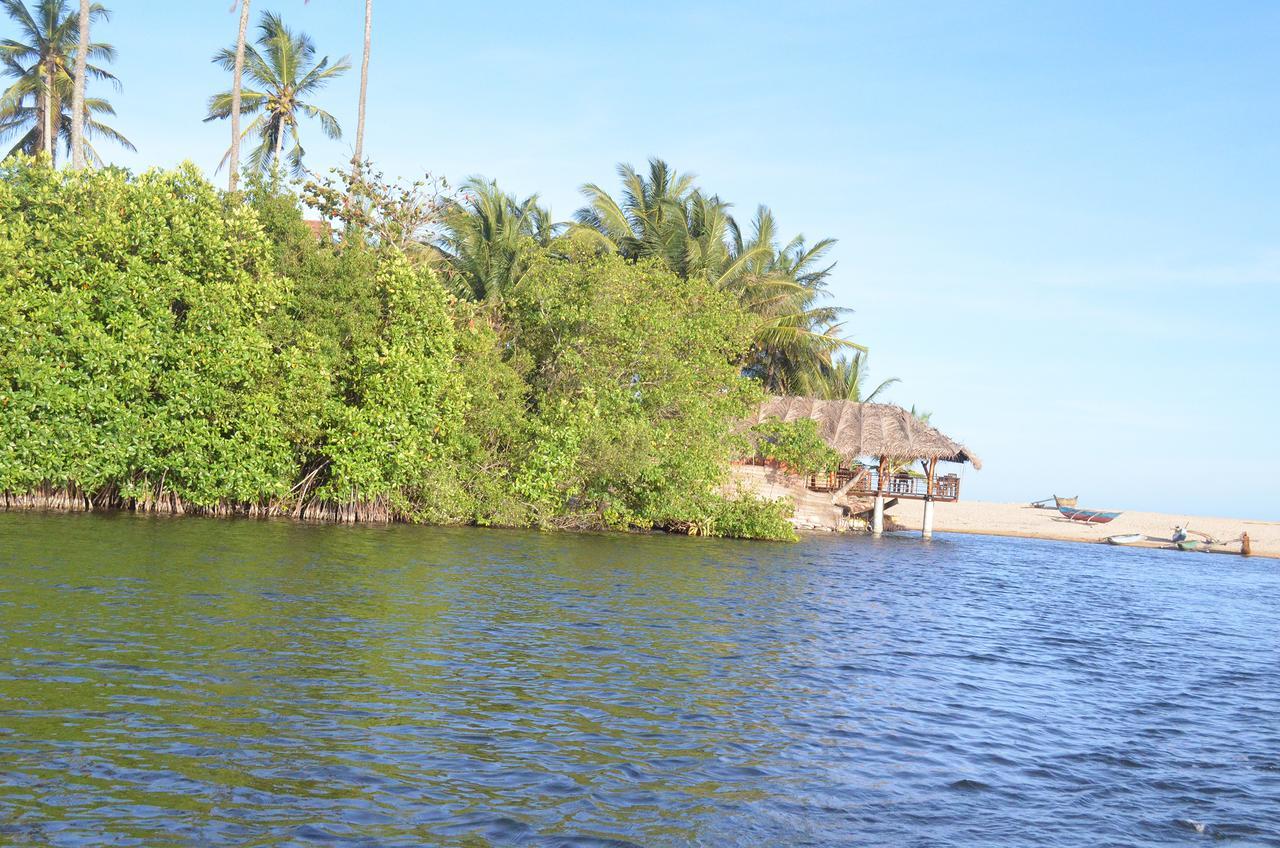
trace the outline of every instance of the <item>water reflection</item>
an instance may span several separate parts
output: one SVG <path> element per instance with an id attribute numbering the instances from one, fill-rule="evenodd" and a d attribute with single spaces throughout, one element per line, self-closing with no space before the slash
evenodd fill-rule
<path id="1" fill-rule="evenodd" d="M 1208 558 L 976 538 L 934 542 L 815 539 L 794 547 L 676 539 L 409 528 L 348 528 L 128 517 L 0 515 L 0 606 L 5 638 L 0 663 L 0 840 L 65 845 L 130 844 L 253 845 L 583 844 L 1090 843 L 1163 844 L 1213 836 L 1280 839 L 1280 648 L 1276 643 L 1275 570 L 1263 561 L 1234 561 L 1227 572 Z"/>

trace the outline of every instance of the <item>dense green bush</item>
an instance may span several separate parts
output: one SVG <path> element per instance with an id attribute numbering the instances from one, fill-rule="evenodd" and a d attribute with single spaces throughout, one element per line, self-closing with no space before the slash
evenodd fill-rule
<path id="1" fill-rule="evenodd" d="M 528 271 L 505 296 L 484 304 L 455 300 L 423 259 L 411 263 L 396 247 L 320 237 L 303 222 L 296 198 L 261 182 L 251 186 L 246 200 L 224 198 L 188 166 L 172 172 L 58 172 L 19 158 L 0 169 L 0 494 L 61 489 L 112 507 L 282 513 L 323 518 L 590 528 L 663 528 L 719 535 L 789 538 L 788 505 L 720 495 L 732 448 L 731 427 L 760 397 L 760 388 L 733 365 L 750 344 L 751 322 L 731 297 L 705 282 L 680 279 L 658 264 L 631 262 L 564 238 L 532 251 Z"/>
<path id="2" fill-rule="evenodd" d="M 718 496 L 705 500 L 701 514 L 681 524 L 673 525 L 672 529 L 679 529 L 691 535 L 743 538 L 793 542 L 797 537 L 790 519 L 795 507 L 789 498 L 773 500 L 757 496 L 751 492 L 739 490 L 734 497 Z"/>
<path id="3" fill-rule="evenodd" d="M 224 209 L 216 192 L 191 167 L 132 179 L 121 171 L 61 173 L 19 161 L 0 168 L 0 415 L 0 491 L 24 491 L 43 485 L 117 490 L 124 498 L 144 498 L 162 488 L 196 505 L 280 498 L 288 493 L 293 471 L 287 432 L 278 404 L 288 382 L 262 326 L 286 299 L 285 283 L 268 269 L 269 246 L 249 209 Z"/>
<path id="4" fill-rule="evenodd" d="M 730 427 L 761 397 L 757 383 L 742 377 L 731 361 L 749 345 L 750 322 L 731 297 L 704 281 L 682 280 L 656 262 L 631 262 L 613 254 L 596 255 L 589 246 L 567 242 L 539 255 L 503 303 L 502 316 L 510 344 L 528 355 L 530 392 L 539 436 L 517 482 L 529 501 L 555 520 L 575 524 L 597 520 L 605 526 L 664 526 L 700 512 L 724 478 L 731 452 Z"/>

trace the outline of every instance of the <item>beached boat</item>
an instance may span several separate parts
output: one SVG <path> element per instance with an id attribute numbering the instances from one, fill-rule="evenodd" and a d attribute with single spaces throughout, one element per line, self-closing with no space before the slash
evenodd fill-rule
<path id="1" fill-rule="evenodd" d="M 1070 507 L 1059 507 L 1060 514 L 1068 520 L 1091 524 L 1107 524 L 1122 514 L 1117 511 L 1105 511 L 1082 509 Z"/>
<path id="2" fill-rule="evenodd" d="M 1179 550 L 1188 551 L 1197 551 L 1206 549 L 1206 544 L 1202 540 L 1190 539 L 1185 539 L 1174 543 Z"/>
<path id="3" fill-rule="evenodd" d="M 1056 496 L 1032 502 L 1030 506 L 1038 508 L 1049 509 L 1055 509 L 1063 507 L 1076 507 L 1078 500 L 1078 496 L 1066 498 Z"/>
<path id="4" fill-rule="evenodd" d="M 1112 536 L 1107 538 L 1107 542 L 1114 545 L 1130 545 L 1145 541 L 1147 537 L 1143 534 L 1135 533 L 1123 534 Z"/>

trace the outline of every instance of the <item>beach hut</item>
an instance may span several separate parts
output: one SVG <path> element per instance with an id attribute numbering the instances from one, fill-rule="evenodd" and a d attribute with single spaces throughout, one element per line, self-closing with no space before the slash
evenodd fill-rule
<path id="1" fill-rule="evenodd" d="M 742 431 L 769 419 L 791 422 L 807 418 L 816 421 L 819 436 L 844 459 L 837 473 L 811 476 L 805 481 L 805 489 L 816 492 L 831 492 L 833 505 L 838 498 L 859 495 L 873 498 L 871 528 L 876 535 L 883 532 L 886 497 L 924 501 L 923 536 L 932 536 L 934 501 L 958 501 L 961 480 L 957 474 L 939 474 L 939 463 L 967 463 L 980 470 L 981 462 L 971 450 L 896 405 L 784 396 L 768 398 L 741 427 Z M 906 467 L 921 462 L 922 473 L 913 473 Z"/>

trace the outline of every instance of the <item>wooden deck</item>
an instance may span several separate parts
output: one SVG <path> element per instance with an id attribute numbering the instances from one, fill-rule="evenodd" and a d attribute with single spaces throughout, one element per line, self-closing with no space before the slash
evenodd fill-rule
<path id="1" fill-rule="evenodd" d="M 960 478 L 953 474 L 943 475 L 934 479 L 933 492 L 929 492 L 927 477 L 902 473 L 886 475 L 882 492 L 885 496 L 911 500 L 933 500 L 943 502 L 958 501 L 960 492 Z M 843 467 L 836 473 L 809 475 L 806 488 L 815 492 L 836 492 L 843 489 L 848 496 L 875 496 L 878 487 L 879 473 L 876 467 L 859 465 L 852 468 Z M 735 464 L 779 469 L 778 463 L 758 457 L 736 460 Z"/>
<path id="2" fill-rule="evenodd" d="M 955 501 L 959 499 L 960 481 L 957 475 L 946 475 L 935 478 L 932 493 L 925 477 L 900 473 L 886 476 L 882 491 L 884 495 L 904 499 L 925 500 L 931 498 L 937 501 Z M 842 469 L 832 474 L 810 476 L 808 487 L 815 491 L 836 491 L 848 485 L 849 494 L 874 495 L 878 489 L 879 476 L 878 469 L 870 467 L 859 467 L 855 469 Z"/>

